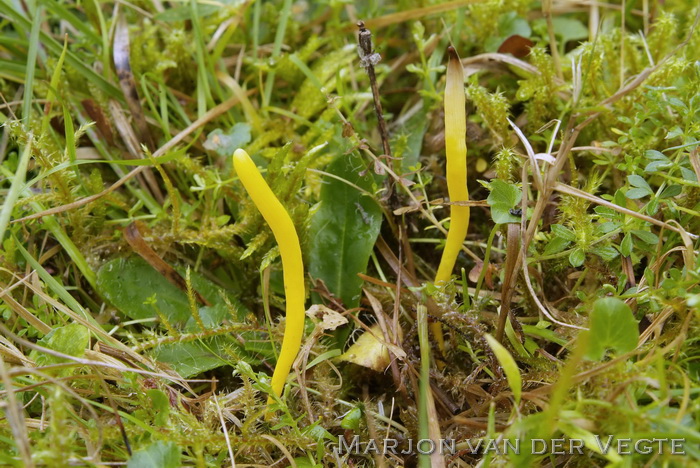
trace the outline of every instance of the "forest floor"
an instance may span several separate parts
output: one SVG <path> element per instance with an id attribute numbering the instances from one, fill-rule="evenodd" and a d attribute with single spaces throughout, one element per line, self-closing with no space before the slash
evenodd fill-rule
<path id="1" fill-rule="evenodd" d="M 408 0 L 366 2 L 270 0 L 0 0 L 0 316 L 0 466 L 239 466 L 523 466 L 700 466 L 700 264 L 697 253 L 700 227 L 700 8 L 695 0 L 646 1 Z M 232 154 L 240 147 L 250 155 L 294 225 L 275 238 L 233 167 Z M 455 170 L 446 171 L 446 151 L 466 134 L 468 202 L 453 193 Z M 448 232 L 469 219 L 469 229 L 447 281 L 435 280 Z M 302 325 L 292 311 L 293 296 L 307 308 L 300 353 L 280 349 L 285 331 Z M 280 262 L 288 247 L 302 252 L 305 287 L 293 287 Z M 270 383 L 277 362 L 297 356 L 281 396 Z M 464 80 L 466 127 L 457 125 L 463 87 L 445 88 L 450 75 Z M 449 45 L 458 53 L 462 65 L 447 73 Z"/>

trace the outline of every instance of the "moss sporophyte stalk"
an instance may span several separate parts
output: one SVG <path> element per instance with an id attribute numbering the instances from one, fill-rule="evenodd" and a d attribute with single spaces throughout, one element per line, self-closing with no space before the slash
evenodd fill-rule
<path id="1" fill-rule="evenodd" d="M 467 164 L 465 96 L 463 67 L 455 48 L 450 46 L 448 50 L 449 57 L 448 61 L 444 99 L 445 138 L 446 156 L 446 174 L 449 198 L 451 203 L 465 202 L 469 199 L 467 187 Z M 468 230 L 470 213 L 469 207 L 453 204 L 450 207 L 450 225 L 445 246 L 435 278 L 435 284 L 439 286 L 448 282 L 451 276 L 455 264 Z M 435 322 L 431 326 L 435 338 L 441 351 L 444 351 L 444 341 L 440 322 Z"/>
<path id="2" fill-rule="evenodd" d="M 264 179 L 249 155 L 242 148 L 234 151 L 233 164 L 236 172 L 247 192 L 271 229 L 279 247 L 282 262 L 286 305 L 286 322 L 282 346 L 277 364 L 276 364 L 271 382 L 272 389 L 277 396 L 281 395 L 292 365 L 299 351 L 302 339 L 305 314 L 305 296 L 304 273 L 300 243 L 295 227 L 289 215 Z M 267 404 L 273 403 L 274 399 L 270 397 Z"/>

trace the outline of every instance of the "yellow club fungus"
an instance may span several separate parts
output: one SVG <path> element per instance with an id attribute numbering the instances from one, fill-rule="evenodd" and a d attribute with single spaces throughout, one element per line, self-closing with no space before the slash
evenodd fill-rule
<path id="1" fill-rule="evenodd" d="M 451 45 L 448 49 L 449 59 L 447 69 L 444 99 L 445 137 L 446 155 L 446 175 L 450 202 L 468 202 L 467 177 L 466 116 L 465 109 L 464 73 L 462 64 L 454 48 Z M 468 230 L 470 211 L 469 206 L 451 205 L 450 211 L 451 215 L 450 224 L 445 246 L 435 279 L 435 284 L 440 285 L 449 281 L 455 264 Z M 434 322 L 431 327 L 440 350 L 444 352 L 444 341 L 440 322 Z"/>
<path id="2" fill-rule="evenodd" d="M 271 382 L 271 386 L 276 395 L 280 397 L 292 365 L 299 351 L 302 339 L 305 315 L 305 292 L 303 263 L 299 239 L 292 220 L 281 203 L 274 194 L 247 153 L 241 149 L 234 151 L 233 160 L 234 168 L 244 187 L 270 227 L 279 246 L 282 263 L 286 304 L 286 323 L 282 346 L 277 364 L 276 364 Z M 267 404 L 273 403 L 274 399 L 270 397 Z"/>

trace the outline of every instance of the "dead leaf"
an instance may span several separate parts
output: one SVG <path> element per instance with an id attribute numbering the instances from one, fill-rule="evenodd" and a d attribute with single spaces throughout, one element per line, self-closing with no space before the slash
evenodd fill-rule
<path id="1" fill-rule="evenodd" d="M 347 324 L 348 320 L 341 314 L 325 306 L 318 304 L 313 304 L 306 312 L 307 315 L 312 318 L 321 320 L 320 326 L 324 331 L 329 330 L 334 330 L 343 325 Z"/>
<path id="2" fill-rule="evenodd" d="M 498 53 L 509 53 L 516 57 L 521 58 L 525 57 L 530 54 L 530 49 L 534 46 L 534 42 L 529 39 L 516 34 L 509 37 L 502 43 L 498 49 Z"/>
<path id="3" fill-rule="evenodd" d="M 382 334 L 379 324 L 375 324 L 362 334 L 346 352 L 337 358 L 340 361 L 344 361 L 356 364 L 382 373 L 390 364 L 389 349 L 384 342 L 379 340 Z"/>

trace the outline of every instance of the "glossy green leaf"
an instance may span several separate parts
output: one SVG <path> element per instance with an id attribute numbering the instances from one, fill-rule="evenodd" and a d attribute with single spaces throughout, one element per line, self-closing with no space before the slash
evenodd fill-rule
<path id="1" fill-rule="evenodd" d="M 648 244 L 657 244 L 659 240 L 658 236 L 653 233 L 649 231 L 637 230 L 632 230 L 631 233 L 636 237 Z"/>
<path id="2" fill-rule="evenodd" d="M 574 267 L 580 267 L 584 263 L 585 259 L 585 252 L 579 246 L 571 252 L 569 256 L 569 260 L 570 264 Z"/>
<path id="3" fill-rule="evenodd" d="M 312 277 L 323 280 L 329 291 L 341 299 L 346 307 L 353 308 L 359 305 L 362 282 L 357 273 L 365 273 L 370 254 L 378 235 L 382 220 L 382 213 L 376 202 L 356 188 L 341 180 L 327 177 L 321 190 L 319 207 L 312 217 L 309 232 L 310 247 L 308 269 Z M 366 165 L 358 155 L 352 153 L 347 155 L 342 155 L 329 165 L 326 171 L 342 179 L 367 191 L 372 191 L 373 181 L 369 174 L 360 177 L 360 172 L 366 170 Z"/>
<path id="4" fill-rule="evenodd" d="M 362 419 L 362 412 L 361 408 L 356 406 L 345 415 L 341 421 L 341 426 L 343 429 L 358 430 Z"/>
<path id="5" fill-rule="evenodd" d="M 186 294 L 167 280 L 140 257 L 113 259 L 101 267 L 97 275 L 97 287 L 102 296 L 128 317 L 134 319 L 142 319 L 158 317 L 153 304 L 146 304 L 147 300 L 155 294 L 156 298 L 155 306 L 164 314 L 172 324 L 185 324 L 191 317 L 188 299 Z M 191 277 L 193 286 L 199 293 L 213 304 L 219 304 L 223 302 L 215 285 L 197 273 L 192 272 Z"/>
<path id="6" fill-rule="evenodd" d="M 84 326 L 78 323 L 73 323 L 52 330 L 40 340 L 36 344 L 64 354 L 77 357 L 82 357 L 89 346 L 90 334 L 88 329 Z M 64 359 L 42 353 L 38 351 L 33 351 L 29 356 L 36 361 L 37 365 L 48 365 L 60 363 L 65 361 Z"/>
<path id="7" fill-rule="evenodd" d="M 543 253 L 545 256 L 550 255 L 558 253 L 564 250 L 571 242 L 560 237 L 553 237 L 547 244 Z"/>
<path id="8" fill-rule="evenodd" d="M 494 222 L 498 224 L 513 223 L 517 223 L 521 222 L 521 218 L 510 213 L 510 209 L 516 209 L 522 198 L 522 193 L 520 189 L 513 184 L 509 184 L 499 179 L 494 179 L 490 184 L 490 191 L 487 201 L 491 208 L 491 215 Z"/>
<path id="9" fill-rule="evenodd" d="M 146 448 L 135 452 L 128 463 L 127 468 L 179 468 L 181 465 L 181 455 L 180 450 L 175 442 L 167 442 L 159 441 L 150 445 Z"/>
<path id="10" fill-rule="evenodd" d="M 567 17 L 555 17 L 552 21 L 555 34 L 560 38 L 562 43 L 565 44 L 570 41 L 580 40 L 584 40 L 588 39 L 589 35 L 588 27 L 586 26 L 580 21 L 576 19 Z"/>
<path id="11" fill-rule="evenodd" d="M 626 197 L 630 199 L 639 199 L 649 195 L 652 193 L 650 190 L 643 188 L 633 188 L 628 190 L 625 194 Z"/>
<path id="12" fill-rule="evenodd" d="M 558 224 L 553 224 L 550 229 L 556 236 L 564 239 L 568 241 L 576 241 L 576 236 L 574 232 L 568 228 L 562 225 Z"/>
<path id="13" fill-rule="evenodd" d="M 591 250 L 591 252 L 599 256 L 606 261 L 610 261 L 614 259 L 619 256 L 619 252 L 612 246 L 608 245 L 608 246 L 597 247 Z"/>
<path id="14" fill-rule="evenodd" d="M 525 18 L 519 17 L 516 11 L 510 11 L 499 16 L 495 34 L 487 39 L 484 46 L 486 51 L 491 52 L 496 52 L 505 39 L 513 35 L 518 35 L 527 38 L 531 36 L 532 31 L 528 22 Z"/>
<path id="15" fill-rule="evenodd" d="M 634 187 L 645 189 L 650 192 L 652 192 L 651 188 L 644 178 L 638 175 L 629 175 L 627 178 L 629 183 Z"/>
<path id="16" fill-rule="evenodd" d="M 620 245 L 620 253 L 624 256 L 628 257 L 631 255 L 632 251 L 634 245 L 632 237 L 630 233 L 627 233 L 623 239 Z"/>
<path id="17" fill-rule="evenodd" d="M 163 426 L 167 423 L 170 412 L 170 403 L 167 395 L 162 391 L 158 389 L 150 389 L 145 392 L 151 401 L 152 409 L 155 416 L 154 419 L 155 426 Z"/>
<path id="18" fill-rule="evenodd" d="M 184 378 L 188 378 L 206 371 L 228 364 L 224 358 L 223 349 L 227 346 L 232 346 L 232 338 L 227 336 L 219 336 L 198 341 L 188 342 L 179 342 L 158 347 L 155 351 L 154 356 L 157 360 L 168 364 L 179 374 Z"/>
<path id="19" fill-rule="evenodd" d="M 659 198 L 663 199 L 676 197 L 677 196 L 682 193 L 682 187 L 679 185 L 675 184 L 669 186 L 665 188 L 659 196 Z"/>
<path id="20" fill-rule="evenodd" d="M 607 297 L 596 301 L 589 319 L 590 337 L 587 358 L 594 360 L 600 360 L 604 357 L 606 350 L 610 348 L 620 353 L 630 352 L 636 347 L 639 336 L 638 326 L 631 309 L 626 303 L 617 298 Z"/>

